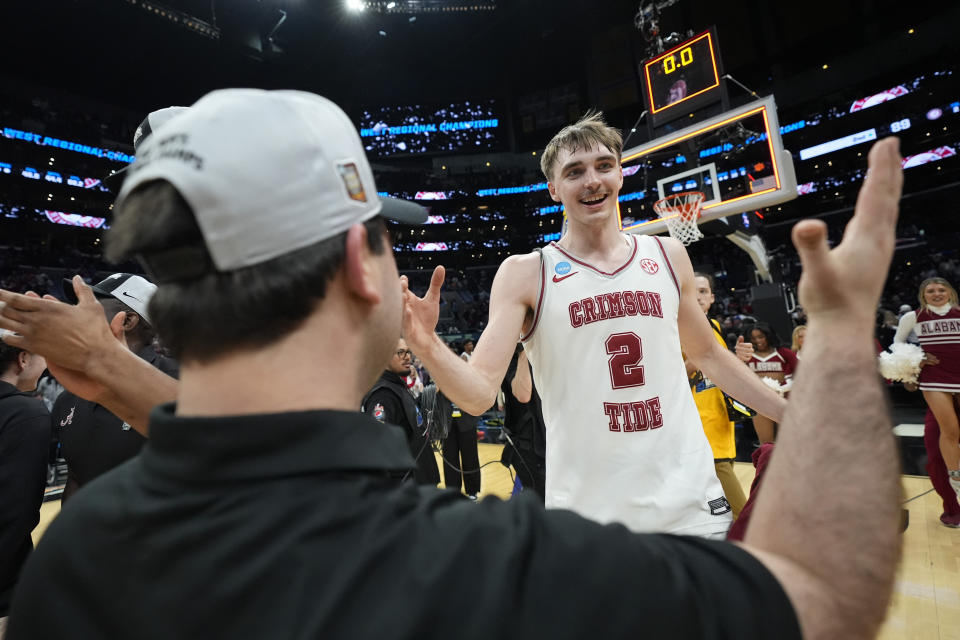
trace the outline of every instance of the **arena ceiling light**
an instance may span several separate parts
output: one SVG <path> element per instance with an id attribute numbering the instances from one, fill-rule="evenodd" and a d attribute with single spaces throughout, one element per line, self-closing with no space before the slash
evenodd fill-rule
<path id="1" fill-rule="evenodd" d="M 214 40 L 220 40 L 221 36 L 220 30 L 217 26 L 197 17 L 174 8 L 149 0 L 126 0 L 126 2 L 158 17 L 169 21 L 193 32 Z"/>
<path id="2" fill-rule="evenodd" d="M 345 0 L 345 5 L 348 10 L 354 12 L 360 12 L 364 11 L 366 7 L 366 3 L 361 0 Z"/>
<path id="3" fill-rule="evenodd" d="M 441 14 L 455 12 L 479 12 L 496 10 L 497 0 L 364 0 L 364 9 L 374 13 L 407 14 Z"/>

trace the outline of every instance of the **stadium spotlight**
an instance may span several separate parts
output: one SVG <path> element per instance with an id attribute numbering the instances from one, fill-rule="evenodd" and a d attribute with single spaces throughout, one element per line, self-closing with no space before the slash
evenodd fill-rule
<path id="1" fill-rule="evenodd" d="M 365 3 L 361 0 L 346 0 L 345 4 L 347 9 L 354 12 L 362 12 L 365 8 Z"/>

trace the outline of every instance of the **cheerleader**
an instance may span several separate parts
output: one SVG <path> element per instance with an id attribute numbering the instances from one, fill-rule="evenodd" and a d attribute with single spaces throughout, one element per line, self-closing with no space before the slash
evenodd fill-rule
<path id="1" fill-rule="evenodd" d="M 907 312 L 900 318 L 894 342 L 905 342 L 911 331 L 915 332 L 920 347 L 924 350 L 926 365 L 922 367 L 919 377 L 919 387 L 939 426 L 939 449 L 945 464 L 950 483 L 956 493 L 960 496 L 960 425 L 954 399 L 960 391 L 960 314 L 957 292 L 947 280 L 937 277 L 925 279 L 921 284 L 918 296 L 920 310 Z"/>
<path id="2" fill-rule="evenodd" d="M 747 361 L 747 365 L 761 378 L 771 378 L 781 385 L 792 380 L 792 375 L 797 365 L 797 356 L 791 349 L 781 347 L 779 338 L 770 326 L 764 323 L 758 323 L 748 330 L 746 337 L 752 343 L 754 351 L 753 356 Z M 758 415 L 753 418 L 754 427 L 760 443 L 773 442 L 775 435 L 775 422 L 766 416 Z"/>

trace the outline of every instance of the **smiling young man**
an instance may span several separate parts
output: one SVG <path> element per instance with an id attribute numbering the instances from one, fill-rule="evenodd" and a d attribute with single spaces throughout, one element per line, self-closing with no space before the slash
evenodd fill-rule
<path id="1" fill-rule="evenodd" d="M 522 336 L 542 399 L 546 431 L 546 506 L 571 509 L 599 522 L 622 522 L 632 529 L 722 537 L 731 523 L 730 509 L 714 471 L 713 457 L 687 383 L 680 346 L 699 368 L 731 395 L 777 420 L 785 405 L 716 340 L 697 302 L 692 265 L 682 245 L 673 239 L 623 234 L 618 223 L 617 198 L 623 183 L 621 134 L 594 112 L 560 131 L 547 146 L 540 162 L 552 200 L 563 204 L 569 227 L 563 238 L 531 254 L 511 256 L 501 265 L 491 290 L 489 322 L 468 363 L 453 357 L 434 334 L 444 271 L 438 266 L 423 300 L 405 289 L 405 336 L 448 396 L 461 407 L 477 414 L 490 406 L 509 363 L 517 336 Z"/>

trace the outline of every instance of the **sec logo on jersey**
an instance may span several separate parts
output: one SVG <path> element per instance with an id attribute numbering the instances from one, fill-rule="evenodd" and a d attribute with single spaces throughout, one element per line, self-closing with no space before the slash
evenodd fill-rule
<path id="1" fill-rule="evenodd" d="M 657 262 L 652 259 L 648 258 L 644 258 L 639 263 L 641 268 L 647 273 L 651 275 L 656 274 L 659 270 L 659 266 Z"/>

